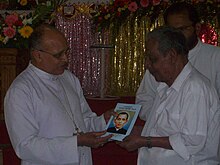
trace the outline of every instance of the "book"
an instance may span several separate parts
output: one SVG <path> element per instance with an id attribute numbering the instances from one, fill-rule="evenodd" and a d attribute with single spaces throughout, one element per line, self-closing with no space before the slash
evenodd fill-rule
<path id="1" fill-rule="evenodd" d="M 118 103 L 117 104 L 114 110 L 118 114 L 115 118 L 115 116 L 111 116 L 111 117 L 107 124 L 106 129 L 107 131 L 105 135 L 113 134 L 113 136 L 110 140 L 122 141 L 123 139 L 131 133 L 132 129 L 133 128 L 136 121 L 142 105 L 136 104 Z"/>

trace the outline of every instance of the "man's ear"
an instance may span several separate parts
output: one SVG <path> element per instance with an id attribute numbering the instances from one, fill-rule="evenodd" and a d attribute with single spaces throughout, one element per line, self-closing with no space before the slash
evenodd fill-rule
<path id="1" fill-rule="evenodd" d="M 201 29 L 201 23 L 196 23 L 195 25 L 195 29 L 197 36 L 199 36 Z"/>
<path id="2" fill-rule="evenodd" d="M 41 58 L 41 53 L 40 55 L 39 51 L 35 50 L 32 50 L 32 53 L 31 51 L 33 59 L 38 63 L 39 61 L 40 63 L 42 59 Z"/>
<path id="3" fill-rule="evenodd" d="M 176 50 L 172 48 L 167 52 L 167 57 L 170 58 L 170 62 L 173 64 L 175 64 L 177 59 L 177 55 L 178 57 Z"/>

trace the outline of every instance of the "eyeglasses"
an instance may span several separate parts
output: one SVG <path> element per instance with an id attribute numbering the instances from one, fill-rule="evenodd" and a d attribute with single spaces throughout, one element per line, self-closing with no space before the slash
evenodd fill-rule
<path id="1" fill-rule="evenodd" d="M 182 26 L 175 29 L 177 29 L 181 31 L 185 31 L 190 29 L 193 25 L 194 24 L 189 24 L 191 25 Z"/>
<path id="2" fill-rule="evenodd" d="M 46 53 L 53 56 L 54 57 L 58 59 L 59 59 L 64 55 L 68 54 L 70 51 L 70 49 L 68 48 L 66 49 L 61 51 L 57 53 L 54 53 L 54 54 L 44 50 L 40 49 L 36 49 L 34 50 L 40 51 L 44 53 Z"/>

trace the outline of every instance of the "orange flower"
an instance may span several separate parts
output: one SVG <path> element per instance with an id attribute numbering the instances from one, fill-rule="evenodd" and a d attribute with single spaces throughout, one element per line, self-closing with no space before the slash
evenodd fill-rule
<path id="1" fill-rule="evenodd" d="M 21 6 L 23 6 L 27 5 L 27 0 L 20 0 L 20 2 L 19 2 Z"/>
<path id="2" fill-rule="evenodd" d="M 33 31 L 33 28 L 30 26 L 25 26 L 19 30 L 19 32 L 23 38 L 29 38 Z"/>

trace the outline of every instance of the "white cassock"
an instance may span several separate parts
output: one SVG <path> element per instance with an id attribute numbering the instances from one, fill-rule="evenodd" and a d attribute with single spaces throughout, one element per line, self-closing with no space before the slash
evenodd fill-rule
<path id="1" fill-rule="evenodd" d="M 47 73 L 37 68 L 30 64 L 14 81 L 10 87 L 6 95 L 4 108 L 6 125 L 14 149 L 18 157 L 22 159 L 22 165 L 92 165 L 91 149 L 88 147 L 81 147 L 77 146 L 77 136 L 73 136 L 77 128 L 84 132 L 95 131 L 100 131 L 105 129 L 106 124 L 103 116 L 96 116 L 96 114 L 91 111 L 83 95 L 83 92 L 79 80 L 70 72 L 66 70 L 62 75 L 55 76 Z"/>

